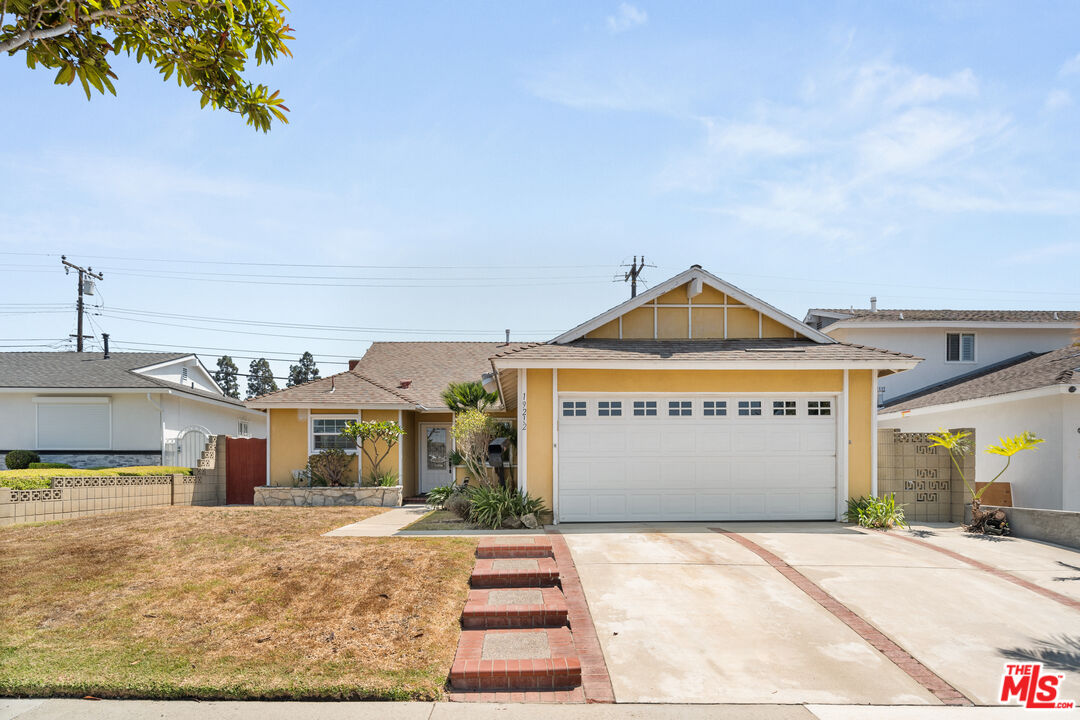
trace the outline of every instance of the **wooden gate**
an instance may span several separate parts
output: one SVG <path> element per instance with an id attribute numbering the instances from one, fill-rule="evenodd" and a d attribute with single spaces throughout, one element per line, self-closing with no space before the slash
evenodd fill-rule
<path id="1" fill-rule="evenodd" d="M 228 437 L 226 441 L 226 503 L 252 505 L 254 501 L 254 487 L 266 484 L 266 439 Z"/>

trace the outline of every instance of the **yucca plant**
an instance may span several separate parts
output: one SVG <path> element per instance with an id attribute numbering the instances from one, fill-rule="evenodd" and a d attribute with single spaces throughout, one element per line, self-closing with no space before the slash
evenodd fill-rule
<path id="1" fill-rule="evenodd" d="M 447 500 L 461 488 L 455 484 L 451 483 L 446 485 L 437 487 L 429 490 L 426 496 L 426 504 L 430 507 L 437 509 L 441 509 L 445 507 Z"/>
<path id="2" fill-rule="evenodd" d="M 908 527 L 905 517 L 905 512 L 902 505 L 897 505 L 894 494 L 888 494 L 880 498 L 871 497 L 849 498 L 845 520 L 858 523 L 861 527 L 876 528 L 887 530 L 895 526 L 906 528 Z"/>

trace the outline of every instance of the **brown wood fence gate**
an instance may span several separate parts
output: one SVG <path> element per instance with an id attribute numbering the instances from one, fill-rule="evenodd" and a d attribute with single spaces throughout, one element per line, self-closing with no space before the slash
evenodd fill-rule
<path id="1" fill-rule="evenodd" d="M 266 484 L 266 439 L 228 437 L 226 441 L 226 504 L 245 504 L 250 505 L 254 503 L 254 487 Z"/>

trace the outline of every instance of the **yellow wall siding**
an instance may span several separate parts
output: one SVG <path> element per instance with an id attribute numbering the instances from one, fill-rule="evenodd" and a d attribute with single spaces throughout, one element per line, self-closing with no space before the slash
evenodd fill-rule
<path id="1" fill-rule="evenodd" d="M 600 327 L 587 333 L 586 338 L 607 339 L 619 339 L 619 320 L 617 319 L 607 323 Z"/>
<path id="2" fill-rule="evenodd" d="M 309 456 L 310 430 L 307 409 L 269 409 L 270 437 L 270 484 L 277 486 L 289 486 L 293 484 L 292 471 L 306 468 Z M 356 410 L 311 410 L 311 415 L 340 414 L 355 414 Z M 349 469 L 348 480 L 355 483 L 357 476 L 355 459 Z"/>
<path id="3" fill-rule="evenodd" d="M 688 302 L 687 285 L 685 284 L 656 298 L 657 304 L 685 304 Z"/>
<path id="4" fill-rule="evenodd" d="M 418 495 L 418 438 L 417 413 L 412 411 L 402 411 L 402 426 L 406 433 L 402 439 L 402 448 L 401 452 L 402 458 L 401 482 L 403 486 L 403 492 L 405 497 Z"/>
<path id="5" fill-rule="evenodd" d="M 703 284 L 701 293 L 693 297 L 692 304 L 723 304 L 730 301 L 725 294 L 707 285 Z"/>
<path id="6" fill-rule="evenodd" d="M 871 400 L 873 393 L 872 371 L 867 370 L 849 371 L 848 434 L 848 489 L 849 497 L 869 496 L 871 492 L 872 464 L 871 427 L 872 417 Z"/>
<path id="7" fill-rule="evenodd" d="M 724 308 L 692 308 L 693 334 L 693 339 L 724 339 Z"/>
<path id="8" fill-rule="evenodd" d="M 527 374 L 527 478 L 528 490 L 531 495 L 542 498 L 549 511 L 553 509 L 552 479 L 553 475 L 552 467 L 553 451 L 552 426 L 553 417 L 552 396 L 553 371 L 546 369 L 528 369 Z"/>
<path id="9" fill-rule="evenodd" d="M 743 338 L 759 338 L 759 312 L 749 308 L 730 308 L 727 310 L 728 332 L 727 337 L 732 339 Z"/>
<path id="10" fill-rule="evenodd" d="M 792 329 L 767 316 L 762 315 L 761 337 L 766 338 L 792 338 L 794 335 Z"/>
<path id="11" fill-rule="evenodd" d="M 622 318 L 623 339 L 652 339 L 654 335 L 654 308 L 650 306 L 645 306 L 629 311 Z"/>
<path id="12" fill-rule="evenodd" d="M 361 410 L 361 419 L 365 421 L 398 421 L 398 410 Z M 395 445 L 381 462 L 380 466 L 383 471 L 392 470 L 400 476 L 401 470 L 398 464 L 398 451 Z M 368 453 L 377 457 L 388 450 L 385 442 L 374 446 L 369 443 L 367 449 Z M 362 459 L 363 465 L 363 475 L 365 479 L 369 476 L 373 469 L 370 461 L 365 455 Z"/>
<path id="13" fill-rule="evenodd" d="M 689 335 L 689 308 L 667 307 L 660 307 L 657 312 L 658 318 L 657 337 L 661 339 L 687 339 Z"/>

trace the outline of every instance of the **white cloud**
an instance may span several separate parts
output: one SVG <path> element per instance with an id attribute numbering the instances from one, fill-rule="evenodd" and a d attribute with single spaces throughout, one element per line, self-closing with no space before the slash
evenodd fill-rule
<path id="1" fill-rule="evenodd" d="M 1075 74 L 1080 74 L 1080 52 L 1078 54 L 1067 60 L 1063 64 L 1060 68 L 1058 74 L 1062 77 Z"/>
<path id="2" fill-rule="evenodd" d="M 851 105 L 860 106 L 878 104 L 894 108 L 932 103 L 947 98 L 970 98 L 978 95 L 978 83 L 975 74 L 969 69 L 964 69 L 947 76 L 937 76 L 915 72 L 909 68 L 886 62 L 876 62 L 862 65 L 854 71 L 850 99 Z"/>
<path id="3" fill-rule="evenodd" d="M 953 113 L 929 108 L 912 108 L 865 131 L 856 141 L 862 170 L 876 174 L 906 172 L 926 169 L 935 163 L 953 154 L 966 152 L 979 142 L 1000 133 L 1007 124 L 1007 119 L 994 115 Z"/>
<path id="4" fill-rule="evenodd" d="M 1073 102 L 1071 95 L 1067 90 L 1055 89 L 1049 92 L 1044 103 L 1044 109 L 1050 111 L 1056 110 L 1071 105 Z"/>
<path id="5" fill-rule="evenodd" d="M 707 131 L 707 144 L 710 151 L 746 155 L 784 156 L 798 154 L 806 151 L 807 145 L 803 140 L 783 130 L 763 124 L 743 123 L 722 123 L 712 119 L 705 119 Z"/>
<path id="6" fill-rule="evenodd" d="M 648 16 L 646 12 L 629 3 L 624 3 L 620 4 L 615 14 L 608 16 L 606 20 L 608 30 L 613 34 L 618 34 L 632 29 L 645 24 L 648 20 Z"/>

